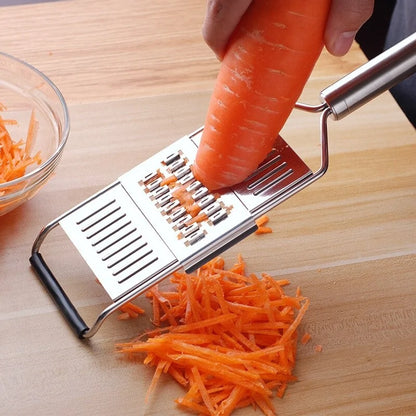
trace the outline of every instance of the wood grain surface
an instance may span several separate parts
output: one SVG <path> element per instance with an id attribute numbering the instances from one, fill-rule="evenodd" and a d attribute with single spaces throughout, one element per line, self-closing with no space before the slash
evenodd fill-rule
<path id="1" fill-rule="evenodd" d="M 164 377 L 156 395 L 145 405 L 144 396 L 152 374 L 151 369 L 124 361 L 114 351 L 114 343 L 131 338 L 151 326 L 150 316 L 124 323 L 111 316 L 92 340 L 83 342 L 75 338 L 30 268 L 28 260 L 33 240 L 44 225 L 116 179 L 119 175 L 202 124 L 219 63 L 201 39 L 201 27 L 206 1 L 65 0 L 50 2 L 1 7 L 2 24 L 0 28 L 1 50 L 35 65 L 56 83 L 68 102 L 71 120 L 71 134 L 59 169 L 39 195 L 0 220 L 0 415 L 182 415 L 173 400 L 183 392 L 172 380 Z M 330 121 L 330 169 L 323 178 L 269 213 L 273 234 L 249 237 L 223 254 L 229 264 L 241 252 L 251 272 L 266 272 L 290 279 L 294 288 L 299 285 L 312 302 L 301 328 L 312 333 L 311 343 L 299 347 L 296 371 L 299 381 L 289 387 L 284 398 L 275 400 L 279 416 L 415 416 L 416 408 L 416 133 L 387 92 L 342 121 Z M 92 321 L 108 299 L 63 233 L 56 232 L 45 241 L 45 250 L 54 271 L 87 322 Z M 319 163 L 319 116 L 295 111 L 284 129 L 283 136 L 312 167 Z M 302 96 L 303 101 L 318 103 L 319 91 L 365 61 L 356 45 L 346 57 L 336 59 L 324 52 Z M 261 414 L 250 409 L 241 409 L 235 415 Z M 148 310 L 147 299 L 140 297 L 136 302 Z M 316 344 L 324 346 L 321 353 L 313 351 Z"/>

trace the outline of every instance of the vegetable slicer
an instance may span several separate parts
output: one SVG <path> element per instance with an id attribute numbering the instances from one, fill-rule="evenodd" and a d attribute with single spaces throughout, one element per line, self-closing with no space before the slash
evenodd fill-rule
<path id="1" fill-rule="evenodd" d="M 189 273 L 256 230 L 256 219 L 324 175 L 328 167 L 328 145 L 327 122 L 329 117 L 339 120 L 416 71 L 416 37 L 415 33 L 321 92 L 322 104 L 314 106 L 298 103 L 296 107 L 305 111 L 321 113 L 321 167 L 314 173 L 287 143 L 279 136 L 273 149 L 258 169 L 242 183 L 213 194 L 194 178 L 191 169 L 203 128 L 178 140 L 132 169 L 105 188 L 51 222 L 42 229 L 33 245 L 30 261 L 36 273 L 79 338 L 90 338 L 96 333 L 106 318 L 114 311 L 178 269 Z M 48 266 L 40 252 L 41 245 L 49 233 L 58 226 L 62 228 L 110 297 L 111 302 L 99 315 L 91 327 L 86 324 Z M 191 215 L 180 200 L 183 194 L 192 199 L 192 205 L 199 214 Z"/>

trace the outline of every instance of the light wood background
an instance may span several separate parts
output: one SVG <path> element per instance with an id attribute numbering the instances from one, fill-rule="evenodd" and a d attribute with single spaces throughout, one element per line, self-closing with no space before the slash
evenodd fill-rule
<path id="1" fill-rule="evenodd" d="M 0 219 L 0 415 L 179 415 L 183 412 L 172 403 L 182 390 L 166 377 L 155 396 L 146 406 L 143 399 L 152 373 L 150 369 L 123 361 L 114 352 L 114 343 L 131 338 L 150 326 L 149 315 L 127 324 L 111 317 L 93 339 L 85 343 L 75 338 L 30 268 L 28 260 L 32 243 L 41 227 L 166 145 L 203 124 L 207 104 L 219 64 L 203 41 L 200 32 L 206 1 L 122 0 L 65 0 L 53 2 L 1 7 L 0 50 L 24 59 L 48 75 L 61 90 L 69 105 L 72 131 L 62 161 L 54 177 L 36 198 Z M 340 122 L 330 122 L 330 171 L 319 181 L 269 213 L 274 234 L 250 237 L 223 254 L 230 265 L 241 252 L 252 272 L 266 272 L 290 279 L 294 288 L 299 285 L 312 303 L 301 329 L 312 333 L 312 342 L 299 348 L 296 373 L 300 381 L 290 386 L 283 400 L 275 399 L 280 416 L 415 416 L 416 410 L 416 134 L 388 92 Z M 45 243 L 48 261 L 85 319 L 90 322 L 108 300 L 63 234 L 55 233 Z M 302 97 L 305 101 L 317 103 L 320 90 L 365 61 L 356 46 L 344 59 L 323 54 Z M 319 156 L 318 116 L 294 111 L 282 135 L 314 167 Z M 252 409 L 239 410 L 236 415 L 253 415 Z M 321 353 L 313 352 L 315 343 L 324 346 Z M 140 298 L 136 303 L 147 308 L 146 299 Z"/>

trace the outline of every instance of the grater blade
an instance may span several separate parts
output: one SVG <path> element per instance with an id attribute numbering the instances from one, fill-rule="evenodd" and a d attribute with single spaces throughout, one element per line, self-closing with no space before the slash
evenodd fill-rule
<path id="1" fill-rule="evenodd" d="M 191 166 L 195 158 L 203 128 L 178 140 L 124 174 L 114 182 L 48 224 L 39 234 L 33 245 L 30 261 L 38 276 L 49 292 L 66 318 L 68 323 L 80 338 L 92 337 L 111 313 L 175 271 L 181 269 L 191 272 L 257 230 L 256 219 L 320 177 L 327 168 L 327 152 L 326 133 L 322 137 L 322 164 L 319 171 L 313 172 L 280 136 L 276 140 L 275 147 L 254 173 L 243 182 L 235 186 L 212 193 L 192 175 Z M 85 323 L 48 266 L 40 252 L 40 247 L 47 235 L 58 226 L 62 228 L 113 302 L 99 314 L 91 328 Z"/>
<path id="2" fill-rule="evenodd" d="M 169 273 L 173 269 L 178 268 L 177 260 L 164 242 L 156 232 L 142 213 L 136 206 L 119 182 L 89 200 L 70 215 L 64 217 L 59 223 L 106 291 L 113 300 L 117 299 L 139 284 L 147 284 L 160 274 Z"/>
<path id="3" fill-rule="evenodd" d="M 257 229 L 255 219 L 277 204 L 278 197 L 286 193 L 289 188 L 313 175 L 311 170 L 280 137 L 275 148 L 261 166 L 242 184 L 213 194 L 192 176 L 191 165 L 195 157 L 202 129 L 195 133 L 180 139 L 123 175 L 115 182 L 86 201 L 60 219 L 59 224 L 63 229 L 111 298 L 116 301 L 133 293 L 142 292 L 174 271 L 183 267 L 188 273 Z M 197 214 L 187 212 L 180 200 L 181 193 L 191 198 Z"/>

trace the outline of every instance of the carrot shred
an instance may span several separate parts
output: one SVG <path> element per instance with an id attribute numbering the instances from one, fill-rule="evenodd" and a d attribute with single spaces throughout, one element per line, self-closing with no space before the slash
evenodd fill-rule
<path id="1" fill-rule="evenodd" d="M 269 217 L 267 215 L 263 215 L 261 216 L 255 220 L 255 222 L 258 228 L 257 229 L 255 232 L 255 234 L 259 235 L 261 234 L 272 233 L 273 231 L 271 227 L 265 226 L 269 221 Z"/>
<path id="2" fill-rule="evenodd" d="M 306 333 L 302 336 L 301 341 L 301 342 L 304 346 L 306 344 L 310 341 L 311 337 L 310 333 Z"/>
<path id="3" fill-rule="evenodd" d="M 264 225 L 269 222 L 269 217 L 265 214 L 261 216 L 255 221 L 257 226 L 260 227 Z"/>
<path id="4" fill-rule="evenodd" d="M 192 217 L 192 219 L 186 222 L 186 226 L 188 226 L 194 223 L 199 222 L 205 221 L 208 219 L 208 215 L 204 212 L 197 212 L 199 213 Z M 196 212 L 195 210 L 194 212 Z"/>
<path id="5" fill-rule="evenodd" d="M 151 383 L 145 398 L 145 402 L 147 403 L 152 393 L 156 387 L 157 383 L 158 382 L 163 371 L 167 363 L 167 361 L 162 360 L 157 363 L 155 372 L 152 379 Z"/>
<path id="6" fill-rule="evenodd" d="M 25 153 L 28 154 L 30 153 L 34 138 L 35 138 L 39 127 L 39 124 L 35 117 L 35 113 L 34 110 L 32 110 L 28 129 L 26 141 L 25 146 Z"/>
<path id="7" fill-rule="evenodd" d="M 264 272 L 261 276 L 245 274 L 245 263 L 240 255 L 238 262 L 229 269 L 225 268 L 224 259 L 216 257 L 192 274 L 175 272 L 170 279 L 174 289 L 163 291 L 157 286 L 150 289 L 145 296 L 153 303 L 153 323 L 162 326 L 146 333 L 146 341 L 139 337 L 129 342 L 116 344 L 116 350 L 131 359 L 144 354 L 143 363 L 156 368 L 146 396 L 147 401 L 154 391 L 162 374 L 166 373 L 186 389 L 185 394 L 174 401 L 181 407 L 196 414 L 224 416 L 229 415 L 236 409 L 247 406 L 257 407 L 267 416 L 276 415 L 272 397 L 282 397 L 289 383 L 296 381 L 293 371 L 295 365 L 298 328 L 308 308 L 309 300 L 298 292 L 293 296 L 288 295 L 282 288 L 290 283 L 286 280 L 276 280 Z"/>
<path id="8" fill-rule="evenodd" d="M 255 234 L 263 234 L 272 233 L 273 231 L 270 227 L 260 226 L 255 232 Z"/>
<path id="9" fill-rule="evenodd" d="M 32 165 L 41 163 L 40 151 L 31 157 L 31 149 L 36 136 L 38 123 L 33 109 L 31 115 L 26 140 L 14 140 L 11 136 L 7 126 L 12 126 L 18 124 L 16 120 L 3 119 L 0 115 L 0 184 L 4 184 L 8 182 L 19 178 L 25 175 L 27 168 Z M 5 186 L 0 192 L 0 196 L 13 192 L 19 189 L 19 185 Z M 0 111 L 6 111 L 5 105 L 0 105 Z M 9 203 L 0 204 L 0 209 L 4 207 Z"/>
<path id="10" fill-rule="evenodd" d="M 131 302 L 128 302 L 123 305 L 119 307 L 120 314 L 117 318 L 120 320 L 124 320 L 135 319 L 139 317 L 141 315 L 145 313 L 145 311 L 141 308 Z"/>
<path id="11" fill-rule="evenodd" d="M 169 184 L 175 183 L 177 179 L 175 175 L 171 175 L 171 176 L 166 177 L 161 181 L 160 186 L 171 185 Z"/>

